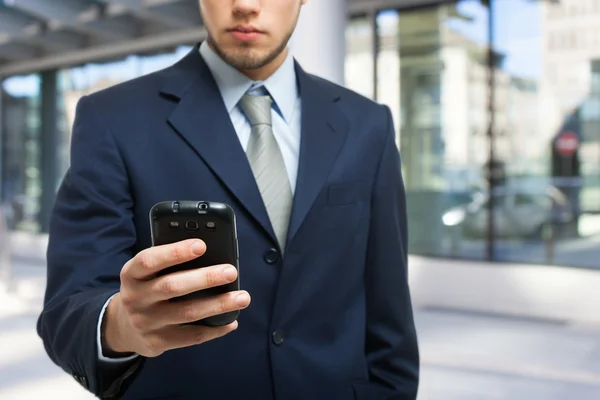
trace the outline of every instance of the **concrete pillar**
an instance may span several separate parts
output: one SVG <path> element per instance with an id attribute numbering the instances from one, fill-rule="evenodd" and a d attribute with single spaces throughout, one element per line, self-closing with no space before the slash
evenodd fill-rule
<path id="1" fill-rule="evenodd" d="M 4 141 L 5 133 L 5 125 L 3 120 L 5 111 L 3 105 L 3 99 L 5 95 L 3 90 L 3 78 L 4 77 L 0 76 L 0 208 L 4 201 L 4 153 L 5 139 Z"/>
<path id="2" fill-rule="evenodd" d="M 58 72 L 55 70 L 49 70 L 41 73 L 42 80 L 41 121 L 41 153 L 42 195 L 41 199 L 39 221 L 42 232 L 48 232 L 51 211 L 54 202 L 57 187 L 59 140 L 57 113 L 58 87 Z"/>
<path id="3" fill-rule="evenodd" d="M 303 7 L 296 31 L 290 42 L 290 49 L 303 68 L 308 72 L 319 76 L 341 85 L 344 85 L 344 67 L 346 50 L 345 31 L 347 20 L 347 0 L 309 0 Z"/>

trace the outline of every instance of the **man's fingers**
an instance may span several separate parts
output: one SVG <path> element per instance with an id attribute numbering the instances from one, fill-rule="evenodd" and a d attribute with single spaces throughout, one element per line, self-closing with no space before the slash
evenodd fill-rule
<path id="1" fill-rule="evenodd" d="M 191 239 L 175 243 L 166 245 L 155 246 L 144 250 L 139 253 L 124 266 L 121 275 L 122 279 L 132 278 L 140 280 L 144 280 L 152 277 L 163 269 L 190 261 L 202 255 L 206 251 L 206 247 L 203 241 L 196 239 Z"/>
<path id="2" fill-rule="evenodd" d="M 176 325 L 193 322 L 209 317 L 230 312 L 241 310 L 248 307 L 251 301 L 250 296 L 247 291 L 235 291 L 216 296 L 199 299 L 193 299 L 174 302 L 164 302 L 156 305 L 149 320 L 155 321 L 156 327 L 171 325 Z"/>
<path id="3" fill-rule="evenodd" d="M 150 286 L 146 300 L 150 302 L 157 302 L 189 294 L 199 290 L 221 286 L 235 281 L 237 277 L 237 269 L 233 266 L 228 264 L 208 267 L 185 271 L 176 272 L 159 277 L 144 284 Z"/>
<path id="4" fill-rule="evenodd" d="M 237 329 L 239 323 L 235 321 L 228 325 L 220 327 L 191 326 L 193 325 L 170 327 L 158 333 L 151 339 L 149 344 L 151 353 L 160 354 L 166 351 L 201 344 L 221 337 Z"/>

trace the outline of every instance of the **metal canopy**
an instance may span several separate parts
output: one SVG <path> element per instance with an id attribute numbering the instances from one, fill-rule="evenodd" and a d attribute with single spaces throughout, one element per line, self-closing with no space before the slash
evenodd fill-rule
<path id="1" fill-rule="evenodd" d="M 8 75 L 103 59 L 134 52 L 160 51 L 179 45 L 201 40 L 204 36 L 197 0 L 0 0 L 0 75 Z"/>
<path id="2" fill-rule="evenodd" d="M 191 44 L 203 39 L 205 35 L 198 7 L 198 0 L 0 0 L 0 77 L 37 71 L 94 61 L 100 61 L 130 54 L 166 51 L 183 44 Z M 429 3 L 436 0 L 349 0 L 349 14 L 372 11 L 376 7 L 384 8 L 422 2 Z"/>

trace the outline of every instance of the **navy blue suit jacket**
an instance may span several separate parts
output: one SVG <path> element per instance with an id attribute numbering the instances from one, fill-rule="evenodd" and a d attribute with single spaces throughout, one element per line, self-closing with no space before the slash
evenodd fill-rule
<path id="1" fill-rule="evenodd" d="M 277 243 L 248 162 L 214 81 L 196 46 L 187 56 L 171 67 L 80 99 L 72 139 L 71 165 L 59 190 L 52 215 L 48 253 L 48 280 L 44 308 L 38 322 L 38 331 L 52 360 L 98 397 L 131 399 L 284 400 L 330 399 L 351 400 L 415 399 L 418 385 L 419 355 L 407 278 L 407 237 L 405 195 L 390 109 L 307 73 L 296 64 L 302 107 L 301 145 L 298 178 L 285 256 L 276 258 Z M 139 358 L 123 367 L 104 363 L 97 359 L 96 328 L 103 303 L 120 288 L 119 275 L 122 266 L 138 252 L 151 246 L 148 212 L 156 202 L 178 199 L 219 201 L 230 204 L 237 214 L 241 284 L 253 296 L 251 306 L 240 313 L 238 330 L 222 338 L 194 347 L 171 351 L 152 359 Z"/>

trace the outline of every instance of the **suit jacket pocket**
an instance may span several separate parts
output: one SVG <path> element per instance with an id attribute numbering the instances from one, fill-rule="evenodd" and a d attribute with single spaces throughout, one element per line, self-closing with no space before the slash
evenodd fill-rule
<path id="1" fill-rule="evenodd" d="M 364 183 L 360 181 L 353 182 L 348 182 L 331 184 L 328 188 L 327 206 L 338 206 L 352 204 L 364 201 L 369 198 L 369 194 Z"/>

